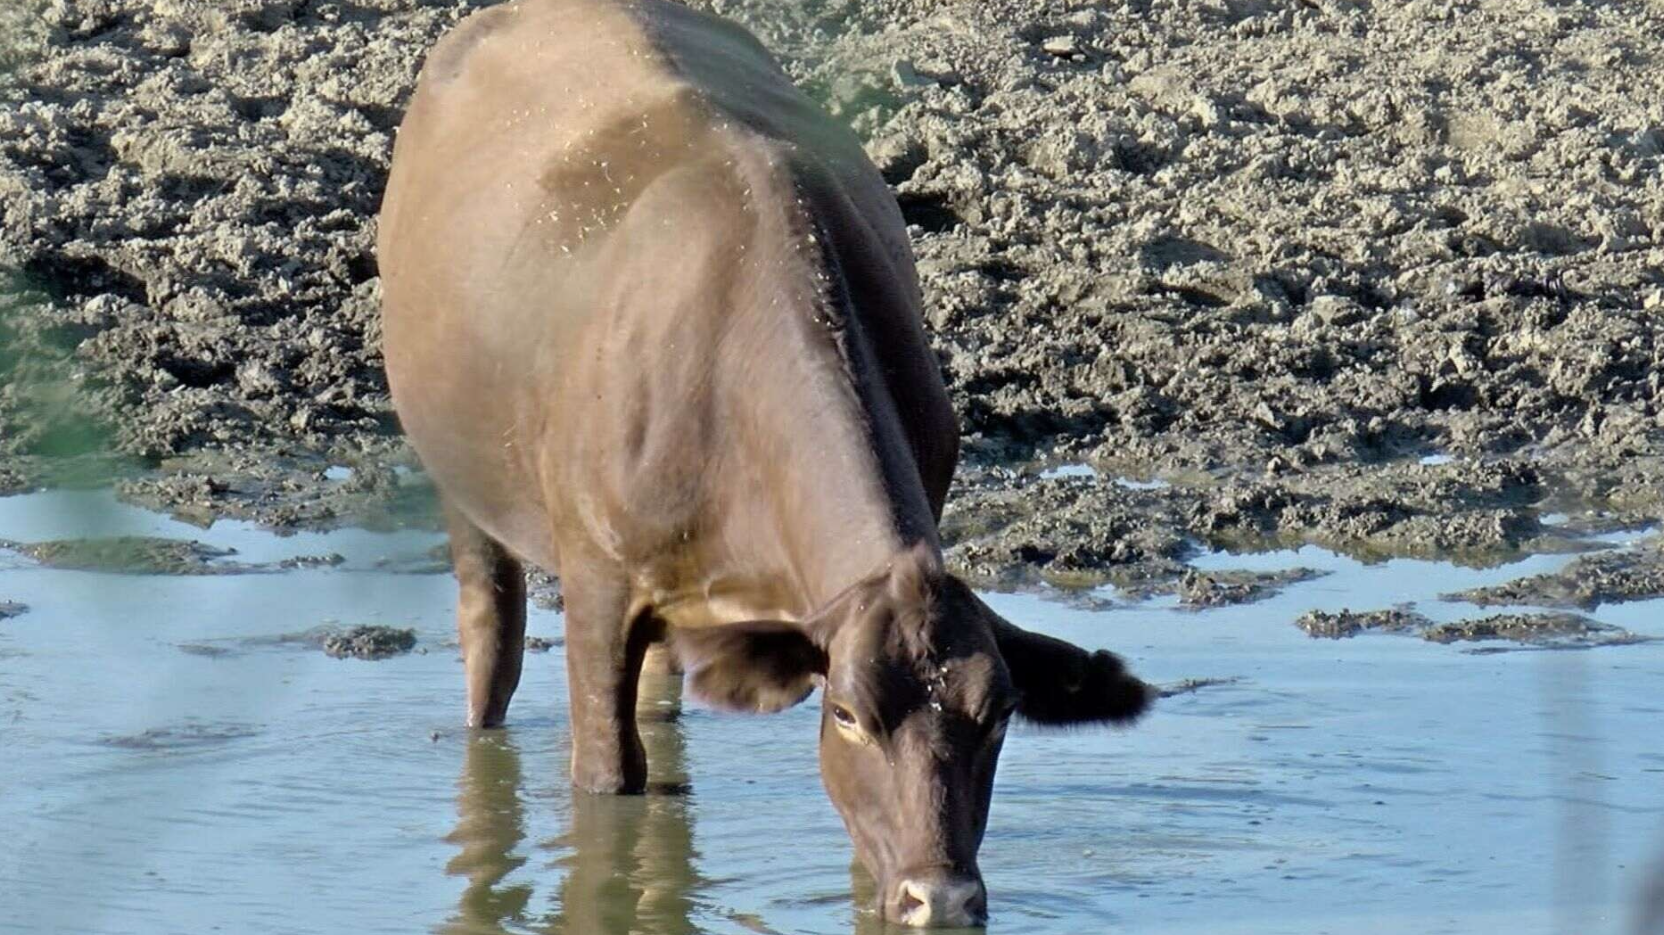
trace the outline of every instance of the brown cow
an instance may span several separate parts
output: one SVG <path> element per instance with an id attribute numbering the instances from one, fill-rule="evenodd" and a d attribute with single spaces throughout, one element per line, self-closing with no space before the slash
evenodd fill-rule
<path id="1" fill-rule="evenodd" d="M 399 136 L 380 227 L 387 371 L 401 421 L 450 508 L 470 725 L 499 725 L 518 681 L 524 616 L 523 561 L 559 571 L 565 592 L 574 784 L 596 792 L 640 792 L 648 770 L 635 722 L 636 682 L 648 645 L 669 635 L 698 695 L 730 708 L 774 712 L 823 685 L 822 776 L 891 919 L 917 925 L 980 923 L 986 900 L 976 861 L 1005 724 L 1013 711 L 1043 725 L 1130 721 L 1148 705 L 1149 691 L 1116 657 L 1024 631 L 1003 620 L 942 568 L 936 527 L 957 456 L 957 425 L 922 327 L 916 273 L 898 205 L 855 138 L 795 89 L 768 53 L 738 26 L 664 0 L 524 0 L 474 14 L 431 52 Z"/>

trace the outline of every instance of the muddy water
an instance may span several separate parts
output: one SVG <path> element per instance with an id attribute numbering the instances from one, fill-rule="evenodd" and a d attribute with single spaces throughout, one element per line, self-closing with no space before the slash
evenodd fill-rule
<path id="1" fill-rule="evenodd" d="M 279 538 L 233 522 L 196 530 L 89 493 L 0 499 L 0 538 L 28 541 L 94 534 L 180 537 L 239 551 L 218 561 L 252 564 L 337 552 L 341 564 L 248 574 L 161 576 L 51 570 L 0 552 L 0 599 L 30 607 L 0 626 L 0 932 L 813 932 L 880 931 L 850 896 L 866 889 L 815 772 L 813 706 L 765 719 L 716 714 L 653 684 L 644 728 L 654 771 L 652 794 L 622 800 L 573 795 L 567 784 L 562 650 L 531 655 L 509 730 L 475 736 L 460 728 L 460 666 L 450 640 L 451 581 L 421 572 L 435 536 L 350 531 Z M 1314 641 L 1290 624 L 1304 610 L 1371 609 L 1408 601 L 1436 622 L 1495 611 L 1439 601 L 1436 595 L 1559 567 L 1564 555 L 1481 572 L 1421 561 L 1363 566 L 1310 548 L 1294 554 L 1200 558 L 1204 569 L 1304 567 L 1330 571 L 1255 604 L 1191 612 L 1165 599 L 1085 612 L 1026 596 L 992 596 L 996 608 L 1039 629 L 1124 651 L 1147 678 L 1233 680 L 1169 698 L 1132 733 L 1045 733 L 1015 728 L 1003 759 L 984 859 L 997 933 L 1168 932 L 1624 932 L 1642 879 L 1664 849 L 1664 642 L 1568 652 L 1472 653 L 1473 644 L 1438 645 L 1394 634 Z M 309 643 L 273 639 L 323 624 L 415 627 L 418 651 L 379 662 L 330 659 Z M 1664 607 L 1655 602 L 1603 607 L 1592 616 L 1645 635 L 1664 636 Z M 559 636 L 559 615 L 533 610 L 532 634 Z"/>

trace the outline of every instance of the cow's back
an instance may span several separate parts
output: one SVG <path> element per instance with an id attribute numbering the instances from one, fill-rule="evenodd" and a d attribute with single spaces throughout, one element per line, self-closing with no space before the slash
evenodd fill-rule
<path id="1" fill-rule="evenodd" d="M 917 288 L 899 211 L 854 138 L 801 95 L 754 39 L 722 21 L 661 1 L 533 0 L 478 12 L 434 49 L 400 129 L 380 230 L 387 370 L 404 428 L 444 493 L 481 526 L 524 556 L 553 565 L 552 524 L 582 522 L 605 547 L 677 536 L 730 505 L 714 501 L 704 477 L 753 469 L 725 426 L 781 420 L 858 459 L 868 419 L 819 404 L 795 414 L 793 393 L 846 397 L 850 363 L 811 312 L 826 304 L 828 256 L 844 253 L 856 287 L 883 295 L 859 331 L 883 339 L 882 360 L 865 359 L 866 370 L 903 375 L 883 396 L 923 392 L 929 399 L 904 407 L 939 424 L 947 403 L 917 320 Z M 946 444 L 935 426 L 931 486 L 944 490 L 953 452 L 950 411 Z"/>

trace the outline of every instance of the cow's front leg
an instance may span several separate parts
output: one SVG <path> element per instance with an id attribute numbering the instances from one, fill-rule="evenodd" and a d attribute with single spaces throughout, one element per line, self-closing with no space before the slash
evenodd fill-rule
<path id="1" fill-rule="evenodd" d="M 641 793 L 647 780 L 646 756 L 635 722 L 638 679 L 646 650 L 654 635 L 649 614 L 632 610 L 627 579 L 621 569 L 563 560 L 563 586 L 572 747 L 572 780 L 579 789 L 600 793 Z"/>

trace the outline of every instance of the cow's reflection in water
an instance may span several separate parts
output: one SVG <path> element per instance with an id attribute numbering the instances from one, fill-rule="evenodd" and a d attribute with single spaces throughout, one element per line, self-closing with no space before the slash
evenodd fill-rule
<path id="1" fill-rule="evenodd" d="M 524 922 L 533 890 L 529 883 L 501 885 L 505 877 L 527 862 L 520 849 L 524 836 L 524 814 L 519 793 L 522 775 L 520 753 L 506 732 L 475 732 L 467 741 L 462 774 L 458 784 L 458 823 L 446 840 L 461 849 L 446 865 L 446 873 L 468 878 L 454 918 L 438 930 L 449 935 L 471 933 L 500 932 L 503 922 Z"/>
<path id="2" fill-rule="evenodd" d="M 567 831 L 551 843 L 567 854 L 555 863 L 563 873 L 557 909 L 539 911 L 550 902 L 545 894 L 533 905 L 535 878 L 552 879 L 556 872 L 516 875 L 523 881 L 504 885 L 504 879 L 528 862 L 525 823 L 520 755 L 507 731 L 476 732 L 469 739 L 459 786 L 457 826 L 447 840 L 461 848 L 445 870 L 468 880 L 453 919 L 439 930 L 447 935 L 529 930 L 552 933 L 626 935 L 681 935 L 700 931 L 690 919 L 698 885 L 685 771 L 685 746 L 679 725 L 681 676 L 650 670 L 641 675 L 638 722 L 652 772 L 645 796 L 607 796 L 573 792 Z"/>
<path id="3" fill-rule="evenodd" d="M 638 699 L 638 725 L 651 770 L 645 796 L 595 795 L 574 791 L 570 830 L 556 842 L 571 853 L 560 862 L 566 872 L 561 888 L 561 908 L 548 930 L 573 935 L 600 933 L 681 935 L 700 931 L 690 919 L 694 892 L 701 882 L 694 868 L 695 856 L 685 763 L 685 744 L 679 724 L 681 677 L 650 665 L 641 677 Z"/>

